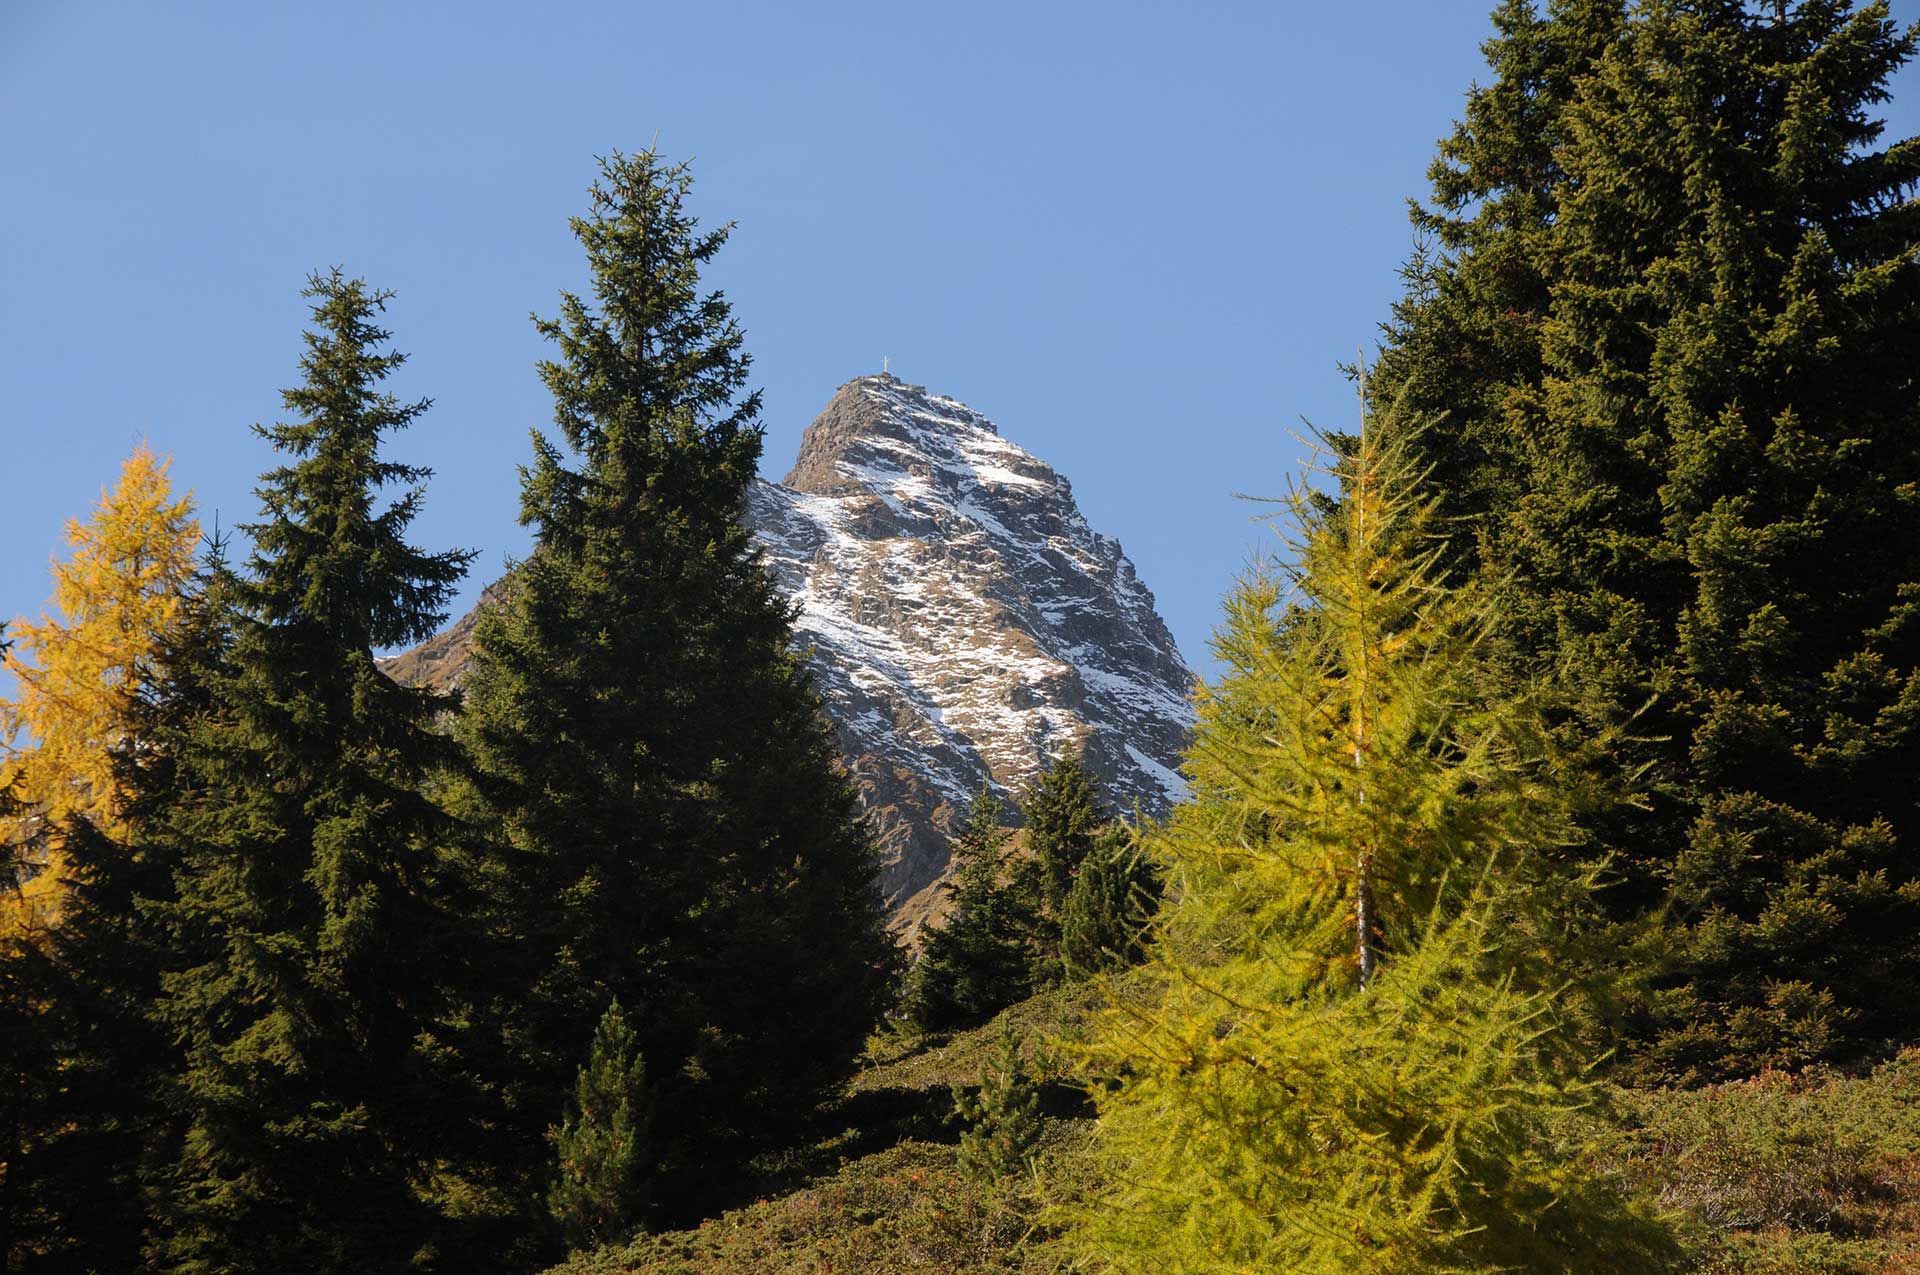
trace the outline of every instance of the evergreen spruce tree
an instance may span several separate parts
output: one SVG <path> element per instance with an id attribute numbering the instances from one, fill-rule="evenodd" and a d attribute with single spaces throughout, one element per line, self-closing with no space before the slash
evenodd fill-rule
<path id="1" fill-rule="evenodd" d="M 1011 1022 L 1004 1022 L 994 1050 L 984 1065 L 979 1086 L 971 1092 L 955 1086 L 953 1093 L 956 1115 L 968 1125 L 961 1135 L 958 1157 L 963 1175 L 979 1181 L 996 1184 L 1010 1177 L 1031 1172 L 1033 1157 L 1043 1131 L 1039 1090 L 1028 1074 L 1020 1049 L 1020 1038 Z"/>
<path id="2" fill-rule="evenodd" d="M 1526 445 L 1523 427 L 1513 418 L 1515 388 L 1537 381 L 1542 363 L 1538 329 L 1550 302 L 1549 241 L 1559 193 L 1567 179 L 1560 157 L 1568 129 L 1564 110 L 1599 55 L 1617 38 L 1627 22 L 1626 0 L 1551 0 L 1543 16 L 1537 0 L 1502 0 L 1491 17 L 1495 33 L 1482 47 L 1493 79 L 1469 90 L 1464 117 L 1442 143 L 1430 171 L 1434 203 L 1412 210 L 1420 239 L 1402 274 L 1408 287 L 1387 328 L 1389 339 L 1368 382 L 1389 391 L 1403 409 L 1437 419 L 1422 450 L 1436 489 L 1448 492 L 1450 515 L 1460 518 L 1506 509 L 1524 490 L 1513 461 Z M 1464 556 L 1455 570 L 1472 569 L 1474 559 Z"/>
<path id="3" fill-rule="evenodd" d="M 1030 993 L 1027 945 L 1032 919 L 1009 885 L 1001 881 L 1005 835 L 1001 825 L 1002 805 L 988 784 L 976 794 L 961 832 L 952 841 L 951 857 L 956 866 L 952 904 L 945 918 L 928 928 L 921 954 L 910 974 L 904 1004 L 904 1017 L 922 1032 L 945 1031 L 979 1024 Z"/>
<path id="4" fill-rule="evenodd" d="M 604 160 L 588 216 L 573 222 L 594 279 L 591 299 L 563 294 L 559 317 L 539 324 L 558 352 L 540 371 L 554 398 L 559 440 L 536 434 L 534 463 L 524 472 L 522 514 L 538 544 L 479 622 L 459 735 L 476 764 L 476 809 L 506 847 L 492 889 L 513 956 L 498 1014 L 511 1049 L 507 1158 L 540 1137 L 571 1086 L 580 1048 L 610 999 L 625 1005 L 655 1087 L 661 1204 L 680 1217 L 696 1211 L 744 1154 L 791 1129 L 845 1076 L 885 1001 L 893 950 L 882 926 L 873 852 L 791 638 L 790 614 L 742 522 L 762 443 L 741 332 L 721 294 L 701 291 L 700 272 L 725 243 L 729 229 L 702 230 L 686 207 L 690 173 L 650 152 Z M 523 1197 L 537 1207 L 541 1182 L 530 1176 Z"/>
<path id="5" fill-rule="evenodd" d="M 71 813 L 62 835 L 61 922 L 49 932 L 38 972 L 53 1073 L 61 1078 L 37 1113 L 41 1145 L 29 1164 L 47 1225 L 44 1254 L 48 1270 L 110 1272 L 143 1268 L 155 1237 L 149 1189 L 180 1130 L 166 1097 L 177 1058 L 169 1032 L 151 1011 L 161 994 L 163 971 L 179 967 L 177 954 L 154 913 L 172 899 L 176 848 L 166 836 L 152 836 L 190 781 L 177 764 L 191 733 L 212 709 L 211 694 L 232 635 L 232 578 L 217 541 L 128 686 L 120 739 L 111 751 L 112 822 L 104 828 L 85 815 Z"/>
<path id="6" fill-rule="evenodd" d="M 13 1111 L 14 1150 L 5 1157 L 15 1238 L 7 1271 L 116 1272 L 143 1268 L 153 1236 L 146 1183 L 167 1149 L 173 1119 L 163 1097 L 175 1055 L 168 1034 L 149 1015 L 173 952 L 149 911 L 172 892 L 170 846 L 144 836 L 154 814 L 172 801 L 182 736 L 207 709 L 208 672 L 219 665 L 227 634 L 224 566 L 217 544 L 200 576 L 176 595 L 177 607 L 159 633 L 145 635 L 141 658 L 128 669 L 113 716 L 116 735 L 95 795 L 111 793 L 113 801 L 92 803 L 90 815 L 70 808 L 60 828 L 59 921 L 0 953 L 0 998 L 10 1019 L 0 1054 L 31 1100 Z"/>
<path id="7" fill-rule="evenodd" d="M 0 709 L 7 730 L 27 733 L 33 743 L 10 757 L 0 799 L 0 836 L 28 862 L 14 867 L 18 906 L 0 924 L 0 1084 L 6 1088 L 0 1200 L 7 1233 L 0 1237 L 0 1267 L 10 1272 L 119 1272 L 142 1268 L 151 1231 L 140 1171 L 160 1143 L 166 1119 L 160 1084 L 171 1056 L 166 1036 L 148 1018 L 166 955 L 140 908 L 140 899 L 164 894 L 171 881 L 160 856 L 130 843 L 150 772 L 165 771 L 169 747 L 158 706 L 168 669 L 197 626 L 198 597 L 188 581 L 195 538 L 189 500 L 171 495 L 164 464 L 143 446 L 124 464 L 120 479 L 88 521 L 69 523 L 73 559 L 56 565 L 55 617 L 30 627 L 18 698 Z"/>
<path id="8" fill-rule="evenodd" d="M 614 1001 L 597 1026 L 587 1062 L 579 1069 L 572 1104 L 554 1139 L 559 1164 L 558 1177 L 548 1202 L 570 1249 L 581 1250 L 621 1242 L 642 1226 L 653 1170 L 648 1132 L 651 1116 L 644 1065 L 637 1048 L 637 1037 Z"/>
<path id="9" fill-rule="evenodd" d="M 1885 6 L 1824 2 L 1765 9 L 1719 0 L 1642 6 L 1557 5 L 1543 18 L 1510 4 L 1490 52 L 1499 80 L 1477 94 L 1435 171 L 1442 258 L 1428 264 L 1398 315 L 1376 383 L 1452 413 L 1422 448 L 1448 490 L 1472 493 L 1482 567 L 1499 580 L 1515 676 L 1557 675 L 1575 694 L 1564 728 L 1570 737 L 1606 733 L 1645 710 L 1609 760 L 1618 772 L 1648 771 L 1651 802 L 1591 824 L 1628 880 L 1614 901 L 1627 914 L 1670 906 L 1671 969 L 1640 1017 L 1642 1072 L 1680 1081 L 1866 1054 L 1916 1030 L 1920 889 L 1914 809 L 1896 795 L 1919 760 L 1920 377 L 1911 354 L 1920 325 L 1919 139 L 1886 144 L 1875 111 L 1917 37 L 1890 22 Z"/>
<path id="10" fill-rule="evenodd" d="M 971 801 L 964 824 L 950 842 L 950 860 L 955 866 L 954 878 L 962 885 L 991 885 L 999 882 L 1007 836 L 1003 825 L 1004 807 L 990 783 L 983 784 Z"/>
<path id="11" fill-rule="evenodd" d="M 36 1024 L 23 976 L 21 941 L 11 936 L 0 939 L 0 1085 L 5 1085 L 0 1094 L 0 1268 L 10 1271 L 26 1264 L 37 1221 L 29 1211 L 30 1205 L 20 1182 L 22 1160 L 31 1150 L 26 1123 L 37 1096 L 32 1087 L 33 1079 L 50 1074 L 41 1062 Z"/>
<path id="12" fill-rule="evenodd" d="M 469 555 L 421 553 L 404 540 L 428 471 L 381 458 L 382 440 L 427 410 L 383 392 L 380 383 L 404 361 L 376 320 L 388 296 L 334 271 L 309 281 L 315 329 L 306 334 L 302 385 L 283 394 L 293 421 L 258 430 L 290 459 L 263 477 L 264 520 L 249 528 L 255 545 L 246 577 L 233 580 L 232 636 L 209 689 L 210 711 L 192 723 L 172 760 L 175 795 L 144 834 L 175 854 L 173 897 L 153 910 L 166 922 L 179 965 L 163 973 L 158 1016 L 184 1055 L 171 1098 L 184 1131 L 161 1179 L 159 1266 L 176 1272 L 370 1271 L 431 1265 L 451 1227 L 435 1206 L 451 1086 L 437 1045 L 443 960 L 458 952 L 434 900 L 438 847 L 452 836 L 447 819 L 422 794 L 423 781 L 447 761 L 447 741 L 433 727 L 449 702 L 430 691 L 397 686 L 375 666 L 373 651 L 430 636 Z M 412 486 L 383 509 L 380 489 L 396 482 Z"/>
<path id="13" fill-rule="evenodd" d="M 1130 829 L 1114 825 L 1098 837 L 1075 877 L 1061 910 L 1061 960 L 1068 979 L 1080 979 L 1133 966 L 1143 960 L 1152 917 L 1159 900 L 1160 882 L 1151 862 L 1141 852 Z"/>
<path id="14" fill-rule="evenodd" d="M 59 923 L 34 940 L 12 935 L 0 947 L 0 1011 L 6 1022 L 0 1057 L 15 1106 L 6 1116 L 11 1135 L 4 1172 L 16 1243 L 4 1269 L 10 1272 L 113 1272 L 142 1269 L 151 1230 L 141 1175 L 163 1142 L 168 1119 L 161 1093 L 172 1051 L 147 1014 L 165 953 L 144 931 L 133 890 L 151 874 L 143 857 L 130 857 L 126 843 L 108 838 L 82 816 L 72 816 L 61 831 L 63 908 Z"/>
<path id="15" fill-rule="evenodd" d="M 1092 778 L 1077 750 L 1068 750 L 1052 760 L 1022 798 L 1021 812 L 1027 831 L 1027 848 L 1039 871 L 1040 904 L 1046 913 L 1057 918 L 1079 866 L 1092 849 L 1097 832 L 1106 821 Z"/>
<path id="16" fill-rule="evenodd" d="M 1150 840 L 1173 880 L 1149 971 L 1162 992 L 1153 1010 L 1116 1007 L 1093 1051 L 1100 1187 L 1070 1239 L 1082 1255 L 1119 1272 L 1596 1272 L 1671 1270 L 1676 1251 L 1659 1227 L 1596 1178 L 1568 1116 L 1594 1102 L 1563 973 L 1592 875 L 1573 866 L 1574 811 L 1591 798 L 1572 759 L 1557 755 L 1533 702 L 1489 696 L 1482 667 L 1492 616 L 1479 586 L 1448 589 L 1440 513 L 1394 420 L 1369 422 L 1334 469 L 1341 499 L 1326 511 L 1301 492 L 1290 503 L 1300 526 L 1290 597 L 1271 575 L 1256 576 L 1234 602 L 1218 649 L 1228 673 L 1204 699 L 1187 769 L 1195 793 Z"/>
<path id="17" fill-rule="evenodd" d="M 9 1271 L 26 1265 L 38 1226 L 29 1195 L 22 1187 L 23 1161 L 31 1153 L 32 1115 L 41 1098 L 37 1088 L 53 1072 L 42 1046 L 43 1037 L 26 962 L 33 957 L 33 948 L 20 934 L 0 932 L 0 1268 Z M 6 875 L 0 886 L 10 888 L 20 868 L 13 845 L 7 844 L 0 868 Z M 10 819 L 17 810 L 10 783 L 0 775 L 0 820 Z M 4 623 L 0 623 L 0 658 L 9 647 Z"/>

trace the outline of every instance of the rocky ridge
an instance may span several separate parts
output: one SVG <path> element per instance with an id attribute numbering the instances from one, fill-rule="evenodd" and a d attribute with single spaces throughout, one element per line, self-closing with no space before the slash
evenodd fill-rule
<path id="1" fill-rule="evenodd" d="M 1011 802 L 1053 753 L 1077 745 L 1117 811 L 1163 812 L 1184 790 L 1175 768 L 1191 722 L 1192 675 L 1120 543 L 1088 526 L 1063 475 L 999 434 L 992 422 L 958 401 L 881 374 L 842 385 L 807 431 L 794 466 L 781 484 L 755 481 L 748 512 L 770 568 L 796 606 L 797 639 L 812 648 L 811 668 L 882 849 L 881 887 L 902 926 L 914 928 L 933 906 L 946 864 L 946 834 L 981 784 L 991 782 Z M 458 682 L 470 618 L 389 665 L 398 677 Z"/>

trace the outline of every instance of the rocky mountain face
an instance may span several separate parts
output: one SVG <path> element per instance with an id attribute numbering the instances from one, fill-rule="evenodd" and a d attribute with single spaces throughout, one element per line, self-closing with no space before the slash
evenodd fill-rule
<path id="1" fill-rule="evenodd" d="M 902 925 L 915 926 L 932 906 L 947 862 L 946 834 L 981 784 L 991 782 L 1011 803 L 1053 753 L 1078 746 L 1117 812 L 1161 813 L 1184 789 L 1175 767 L 1192 721 L 1190 672 L 1120 544 L 1088 526 L 1064 476 L 999 434 L 991 422 L 957 401 L 881 374 L 844 384 L 805 434 L 798 459 L 782 483 L 755 482 L 748 512 L 771 569 L 797 607 L 796 639 L 812 648 L 812 666 L 849 770 L 861 793 L 883 853 L 882 888 Z M 471 617 L 390 665 L 396 676 L 457 683 L 471 626 Z"/>

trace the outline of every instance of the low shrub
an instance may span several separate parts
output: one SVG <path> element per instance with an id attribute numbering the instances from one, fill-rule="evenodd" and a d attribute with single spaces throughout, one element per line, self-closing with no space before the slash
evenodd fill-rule
<path id="1" fill-rule="evenodd" d="M 1612 1167 L 1688 1221 L 1702 1256 L 1702 1275 L 1920 1275 L 1920 1049 L 1910 1049 L 1865 1077 L 1852 1078 L 1828 1069 L 1764 1073 L 1751 1079 L 1692 1090 L 1622 1091 L 1617 1112 L 1623 1119 L 1609 1152 Z"/>

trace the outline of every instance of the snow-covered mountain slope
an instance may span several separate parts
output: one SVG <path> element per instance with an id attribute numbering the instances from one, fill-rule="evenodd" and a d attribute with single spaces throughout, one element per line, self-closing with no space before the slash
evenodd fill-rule
<path id="1" fill-rule="evenodd" d="M 806 433 L 797 462 L 782 484 L 756 483 L 750 511 L 770 564 L 799 606 L 798 637 L 815 647 L 814 667 L 851 771 L 862 789 L 887 861 L 882 884 L 896 910 L 940 876 L 946 865 L 945 832 L 983 782 L 991 780 L 1011 801 L 1053 753 L 1080 745 L 1116 810 L 1160 813 L 1182 790 L 1175 766 L 1193 717 L 1188 698 L 1194 679 L 1119 542 L 1088 526 L 1063 475 L 997 433 L 993 423 L 961 403 L 887 376 L 868 376 L 843 385 Z"/>
<path id="2" fill-rule="evenodd" d="M 1080 746 L 1116 812 L 1162 813 L 1183 789 L 1175 768 L 1191 722 L 1191 673 L 1119 542 L 1092 529 L 1078 510 L 1068 481 L 963 404 L 884 375 L 859 378 L 841 387 L 806 432 L 797 462 L 782 484 L 756 481 L 748 510 L 770 567 L 797 606 L 796 637 L 813 650 L 811 664 L 849 770 L 861 792 L 884 857 L 880 884 L 902 925 L 915 926 L 933 905 L 947 861 L 946 835 L 980 785 L 990 781 L 1011 803 L 1052 754 Z M 457 682 L 471 618 L 390 664 L 396 676 Z"/>

